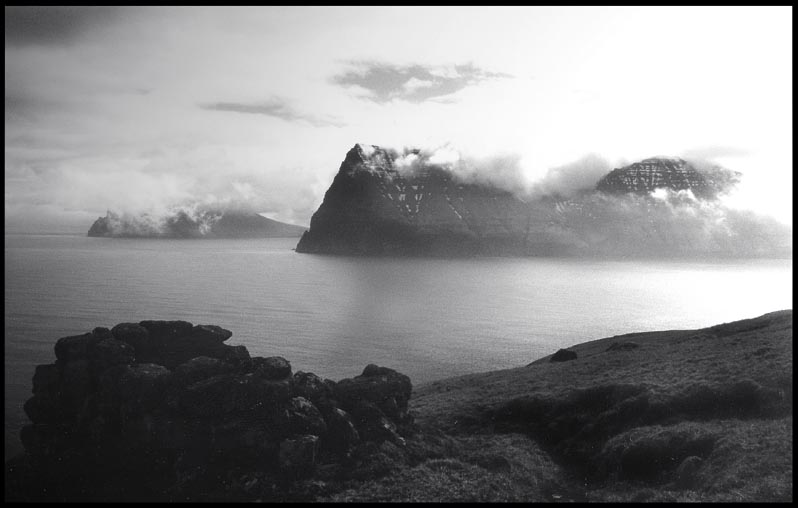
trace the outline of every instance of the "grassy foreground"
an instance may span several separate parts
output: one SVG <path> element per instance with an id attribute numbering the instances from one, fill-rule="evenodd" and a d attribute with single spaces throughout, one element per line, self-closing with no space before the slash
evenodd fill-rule
<path id="1" fill-rule="evenodd" d="M 569 348 L 578 358 L 563 362 L 551 362 L 548 356 L 523 367 L 437 381 L 416 388 L 409 404 L 421 432 L 407 442 L 407 453 L 398 453 L 389 442 L 373 452 L 369 470 L 381 470 L 385 476 L 354 483 L 347 489 L 318 493 L 317 501 L 791 501 L 793 497 L 792 372 L 792 310 L 782 310 L 755 318 L 701 329 L 630 334 L 586 342 Z"/>

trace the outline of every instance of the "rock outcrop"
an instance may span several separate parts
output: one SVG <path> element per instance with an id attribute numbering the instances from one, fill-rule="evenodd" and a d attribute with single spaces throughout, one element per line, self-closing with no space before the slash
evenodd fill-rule
<path id="1" fill-rule="evenodd" d="M 360 144 L 349 150 L 310 225 L 297 244 L 296 252 L 352 255 L 497 256 L 702 257 L 785 257 L 792 254 L 791 228 L 765 217 L 724 207 L 716 198 L 735 184 L 738 174 L 719 167 L 699 170 L 681 159 L 654 158 L 611 171 L 594 189 L 569 198 L 552 195 L 535 195 L 515 192 L 472 178 L 467 179 L 449 167 L 431 163 L 431 158 L 412 150 L 403 153 Z"/>
<path id="2" fill-rule="evenodd" d="M 337 471 L 386 441 L 400 451 L 415 428 L 407 406 L 413 388 L 408 377 L 388 368 L 368 365 L 361 375 L 337 382 L 304 372 L 293 373 L 290 363 L 282 357 L 251 357 L 245 347 L 223 344 L 233 334 L 221 327 L 177 321 L 144 321 L 94 329 L 91 333 L 61 338 L 55 345 L 56 363 L 37 366 L 33 378 L 33 395 L 23 407 L 32 422 L 20 431 L 25 453 L 5 475 L 13 486 L 12 498 L 49 501 L 132 500 L 291 499 L 290 489 L 321 471 Z"/>
<path id="3" fill-rule="evenodd" d="M 569 361 L 577 359 L 577 353 L 573 351 L 566 349 L 560 349 L 550 357 L 550 362 L 562 362 Z"/>
<path id="4" fill-rule="evenodd" d="M 211 210 L 190 212 L 179 210 L 170 215 L 157 217 L 145 213 L 140 215 L 120 214 L 108 210 L 106 217 L 100 217 L 93 223 L 88 232 L 88 236 L 93 237 L 165 238 L 254 238 L 277 237 L 299 237 L 305 231 L 304 227 L 284 223 L 267 218 L 255 213 L 236 211 L 225 211 Z"/>
<path id="5" fill-rule="evenodd" d="M 439 380 L 414 389 L 407 377 L 393 370 L 369 364 L 360 375 L 337 382 L 303 371 L 294 372 L 285 357 L 251 358 L 241 346 L 227 346 L 228 330 L 178 321 L 128 323 L 58 340 L 55 363 L 35 367 L 32 398 L 25 407 L 33 423 L 21 431 L 27 452 L 6 462 L 5 501 L 114 501 L 521 502 L 597 501 L 602 502 L 741 502 L 790 501 L 793 497 L 793 310 L 784 310 L 701 329 L 636 333 L 593 340 L 568 347 L 578 360 L 552 364 L 548 355 L 526 366 Z M 193 336 L 204 355 L 180 362 L 185 347 L 174 345 Z M 139 349 L 147 350 L 146 362 L 138 358 Z M 413 417 L 407 412 L 412 393 Z"/>
<path id="6" fill-rule="evenodd" d="M 675 158 L 656 157 L 643 160 L 622 168 L 615 169 L 600 180 L 595 188 L 600 191 L 615 194 L 635 193 L 646 195 L 658 189 L 667 189 L 675 191 L 691 191 L 695 196 L 708 199 L 714 199 L 720 194 L 727 191 L 739 180 L 740 174 L 717 166 L 701 171 L 683 159 Z"/>

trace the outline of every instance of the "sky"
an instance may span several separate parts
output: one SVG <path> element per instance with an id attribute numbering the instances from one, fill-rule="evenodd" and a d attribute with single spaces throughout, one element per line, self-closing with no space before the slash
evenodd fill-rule
<path id="1" fill-rule="evenodd" d="M 595 158 L 617 167 L 659 154 L 708 161 L 743 173 L 737 191 L 727 198 L 729 206 L 750 209 L 792 225 L 792 7 L 158 7 L 5 7 L 5 232 L 84 232 L 105 211 L 153 212 L 184 204 L 237 204 L 279 220 L 307 226 L 348 151 L 357 143 L 425 149 L 483 160 L 512 160 L 528 183 L 542 182 L 550 171 Z"/>

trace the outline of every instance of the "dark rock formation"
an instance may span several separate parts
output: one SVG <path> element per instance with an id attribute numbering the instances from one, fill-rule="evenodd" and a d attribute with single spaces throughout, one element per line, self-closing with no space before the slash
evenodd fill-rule
<path id="1" fill-rule="evenodd" d="M 559 349 L 556 353 L 551 356 L 550 362 L 563 362 L 573 360 L 577 358 L 577 352 L 565 349 Z"/>
<path id="2" fill-rule="evenodd" d="M 658 157 L 646 159 L 622 168 L 615 169 L 599 181 L 596 188 L 600 191 L 609 193 L 622 194 L 631 192 L 645 195 L 659 188 L 669 189 L 674 191 L 691 190 L 695 196 L 711 199 L 726 191 L 738 181 L 740 174 L 726 170 L 717 166 L 707 170 L 700 171 L 683 159 Z"/>
<path id="3" fill-rule="evenodd" d="M 296 475 L 308 476 L 311 475 L 316 465 L 316 457 L 318 453 L 319 445 L 319 440 L 318 436 L 312 435 L 304 435 L 291 439 L 285 439 L 280 443 L 279 456 L 280 467 L 284 470 Z"/>
<path id="4" fill-rule="evenodd" d="M 334 453 L 348 455 L 360 441 L 360 435 L 350 415 L 345 411 L 336 407 L 332 407 L 328 413 L 326 422 L 328 431 L 328 438 L 327 443 Z"/>
<path id="5" fill-rule="evenodd" d="M 335 387 L 335 395 L 342 408 L 350 413 L 361 437 L 367 440 L 380 442 L 387 440 L 403 446 L 405 440 L 400 436 L 411 431 L 413 419 L 408 412 L 408 403 L 413 389 L 408 377 L 393 370 L 371 364 L 366 367 L 361 375 L 354 378 L 340 380 Z"/>
<path id="6" fill-rule="evenodd" d="M 304 227 L 284 223 L 267 218 L 255 213 L 236 211 L 218 211 L 214 210 L 202 211 L 190 214 L 182 210 L 165 217 L 155 217 L 148 214 L 135 215 L 119 214 L 108 210 L 106 217 L 100 217 L 93 223 L 88 232 L 88 236 L 95 237 L 178 238 L 255 238 L 278 237 L 298 237 L 305 231 Z"/>
<path id="7" fill-rule="evenodd" d="M 430 163 L 431 158 L 416 150 L 403 153 L 359 144 L 349 150 L 310 225 L 297 244 L 296 252 L 329 254 L 465 256 L 474 255 L 654 257 L 690 256 L 783 257 L 792 255 L 791 229 L 773 220 L 725 207 L 715 198 L 732 187 L 740 175 L 719 167 L 699 170 L 681 159 L 654 158 L 612 171 L 599 182 L 597 189 L 568 198 L 510 191 L 472 178 L 467 180 L 450 168 Z"/>
<path id="8" fill-rule="evenodd" d="M 281 357 L 270 357 L 268 358 L 254 358 L 251 363 L 253 372 L 266 379 L 283 379 L 291 375 L 291 367 L 289 362 L 285 359 Z"/>
<path id="9" fill-rule="evenodd" d="M 312 373 L 307 373 L 300 371 L 294 374 L 293 385 L 293 391 L 299 395 L 306 398 L 321 408 L 327 409 L 329 405 L 329 400 L 334 397 L 334 391 L 335 383 L 328 379 L 323 379 Z"/>
<path id="10" fill-rule="evenodd" d="M 336 382 L 305 372 L 292 373 L 291 365 L 284 357 L 251 358 L 244 347 L 223 344 L 233 333 L 220 327 L 177 321 L 145 321 L 95 329 L 90 333 L 62 338 L 55 343 L 56 363 L 37 366 L 33 378 L 33 396 L 24 406 L 32 423 L 20 431 L 25 453 L 6 468 L 6 479 L 15 487 L 5 499 L 55 501 L 146 500 L 289 499 L 297 488 L 293 483 L 313 476 L 318 466 L 324 471 L 340 468 L 355 456 L 369 455 L 365 448 L 388 441 L 401 447 L 414 431 L 413 418 L 407 410 L 412 387 L 409 378 L 391 369 L 369 365 L 360 376 Z M 260 487 L 255 488 L 252 478 L 258 478 Z"/>
<path id="11" fill-rule="evenodd" d="M 424 166 L 413 172 L 401 172 L 394 163 L 399 154 L 373 146 L 356 145 L 347 154 L 319 209 L 312 217 L 310 230 L 303 235 L 297 247 L 297 252 L 376 254 L 455 254 L 500 253 L 505 249 L 523 251 L 528 212 L 523 201 L 508 191 L 457 181 L 451 172 L 437 166 Z"/>

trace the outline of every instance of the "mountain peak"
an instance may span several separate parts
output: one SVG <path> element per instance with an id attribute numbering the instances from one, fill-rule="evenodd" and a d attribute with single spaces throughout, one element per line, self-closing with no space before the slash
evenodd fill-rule
<path id="1" fill-rule="evenodd" d="M 624 167 L 615 169 L 605 176 L 598 182 L 596 190 L 612 194 L 632 193 L 643 194 L 648 194 L 659 188 L 663 188 L 675 191 L 689 190 L 697 197 L 708 199 L 713 199 L 726 190 L 737 181 L 739 174 L 725 169 L 718 166 L 702 171 L 689 162 L 677 157 L 657 156 L 639 161 Z"/>
<path id="2" fill-rule="evenodd" d="M 352 148 L 365 160 L 370 158 L 372 154 L 376 151 L 381 151 L 380 147 L 376 145 L 367 144 L 363 143 L 358 143 Z"/>
<path id="3" fill-rule="evenodd" d="M 297 246 L 296 252 L 336 254 L 460 256 L 464 255 L 629 256 L 653 257 L 672 256 L 782 256 L 791 250 L 791 237 L 786 230 L 752 218 L 718 221 L 726 212 L 721 201 L 696 203 L 693 199 L 646 199 L 655 189 L 688 190 L 701 200 L 711 200 L 735 183 L 739 174 L 728 170 L 668 156 L 651 157 L 610 172 L 598 183 L 597 192 L 587 192 L 566 201 L 548 196 L 526 199 L 484 180 L 468 178 L 432 161 L 427 153 L 407 149 L 399 150 L 357 143 L 350 150 Z"/>

